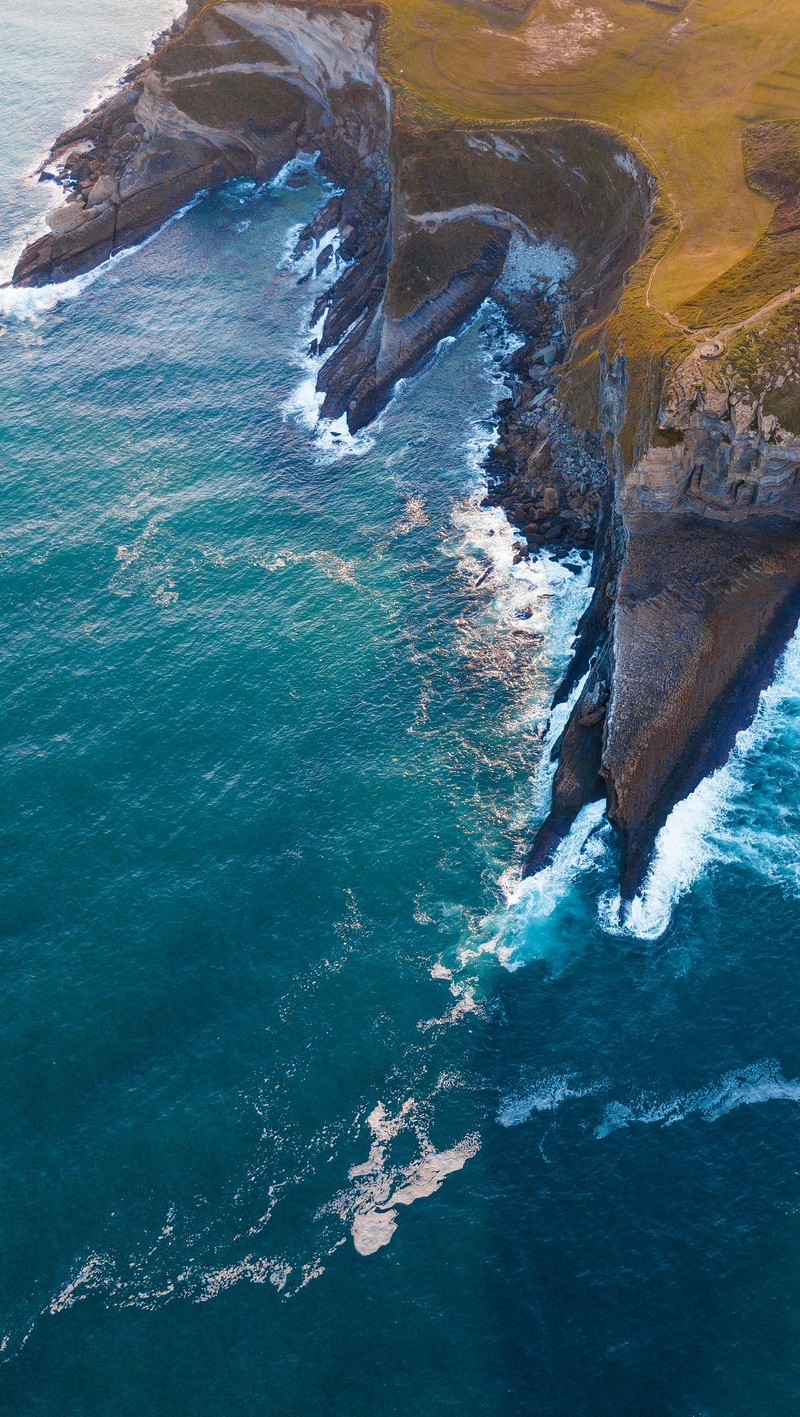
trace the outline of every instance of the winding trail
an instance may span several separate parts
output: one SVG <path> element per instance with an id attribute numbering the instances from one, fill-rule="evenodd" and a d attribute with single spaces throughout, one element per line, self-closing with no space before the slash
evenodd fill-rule
<path id="1" fill-rule="evenodd" d="M 472 203 L 462 206 L 440 211 L 407 214 L 408 221 L 429 230 L 436 229 L 443 225 L 471 218 L 477 218 L 499 227 L 509 228 L 537 244 L 540 240 L 529 226 L 515 214 L 504 209 L 487 204 Z"/>
<path id="2" fill-rule="evenodd" d="M 649 276 L 645 295 L 647 307 L 663 318 L 672 326 L 694 342 L 705 358 L 716 358 L 722 355 L 730 338 L 741 330 L 757 325 L 762 319 L 796 299 L 800 299 L 797 286 L 788 288 L 750 314 L 739 321 L 715 331 L 707 327 L 701 329 L 688 326 L 669 311 L 655 304 L 650 297 L 654 278 L 662 263 L 670 253 L 671 247 L 654 263 Z M 636 135 L 627 135 L 626 141 L 640 149 L 645 155 L 656 174 L 678 220 L 681 233 L 685 227 L 684 218 L 667 186 L 664 172 L 652 153 Z"/>
<path id="3" fill-rule="evenodd" d="M 651 272 L 646 293 L 646 304 L 670 324 L 695 342 L 701 355 L 706 358 L 717 358 L 723 354 L 732 336 L 744 330 L 757 325 L 775 311 L 800 299 L 798 287 L 792 286 L 762 305 L 756 311 L 736 322 L 715 331 L 708 328 L 698 329 L 687 326 L 671 313 L 653 304 L 650 297 L 650 292 L 653 278 L 660 262 L 658 261 Z"/>
<path id="4" fill-rule="evenodd" d="M 652 281 L 666 254 L 652 267 L 646 291 L 647 306 L 695 343 L 704 358 L 716 358 L 722 355 L 731 337 L 740 331 L 756 325 L 770 314 L 800 298 L 800 291 L 793 285 L 744 318 L 715 332 L 709 328 L 700 329 L 689 327 L 670 312 L 654 304 L 651 298 Z M 472 203 L 444 210 L 408 214 L 408 222 L 429 230 L 437 229 L 443 225 L 471 218 L 477 218 L 495 226 L 508 228 L 533 241 L 539 239 L 530 227 L 513 212 L 487 204 Z M 632 140 L 643 150 L 655 166 L 655 160 L 639 140 Z M 682 230 L 683 221 L 678 212 Z"/>

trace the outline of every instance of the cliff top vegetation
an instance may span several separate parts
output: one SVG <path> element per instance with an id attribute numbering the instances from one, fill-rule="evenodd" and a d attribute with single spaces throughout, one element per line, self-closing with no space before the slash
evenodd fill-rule
<path id="1" fill-rule="evenodd" d="M 464 122 L 519 122 L 533 119 L 574 117 L 608 125 L 641 151 L 659 177 L 663 197 L 674 209 L 680 226 L 653 274 L 648 296 L 654 306 L 693 326 L 713 323 L 716 283 L 742 263 L 757 280 L 756 296 L 775 292 L 767 272 L 751 270 L 754 250 L 768 232 L 777 195 L 773 184 L 747 180 L 747 129 L 767 123 L 800 120 L 800 27 L 796 0 L 694 0 L 656 5 L 634 0 L 540 0 L 525 9 L 439 0 L 388 0 L 390 21 L 384 61 L 395 83 Z M 800 275 L 800 248 L 792 251 L 791 270 L 775 272 L 778 281 Z M 777 143 L 768 159 L 776 166 L 782 161 Z"/>

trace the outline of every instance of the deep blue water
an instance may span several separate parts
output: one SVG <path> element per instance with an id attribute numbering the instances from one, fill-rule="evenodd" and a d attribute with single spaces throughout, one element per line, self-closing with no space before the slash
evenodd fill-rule
<path id="1" fill-rule="evenodd" d="M 304 341 L 313 293 L 287 259 L 292 232 L 321 198 L 314 182 L 302 191 L 236 185 L 204 201 L 74 297 L 47 308 L 7 297 L 0 341 L 1 1008 L 0 1399 L 9 1414 L 469 1414 L 795 1414 L 800 1404 L 800 1100 L 799 649 L 796 644 L 729 765 L 674 814 L 629 932 L 613 924 L 614 842 L 587 818 L 544 878 L 520 893 L 514 872 L 546 799 L 547 710 L 586 591 L 586 576 L 545 561 L 513 573 L 511 535 L 498 513 L 480 512 L 479 452 L 490 435 L 503 327 L 490 308 L 401 393 L 370 436 L 334 447 L 303 421 Z M 48 140 L 165 16 L 161 3 L 11 3 L 3 34 L 0 234 L 9 253 L 48 195 L 24 178 Z"/>

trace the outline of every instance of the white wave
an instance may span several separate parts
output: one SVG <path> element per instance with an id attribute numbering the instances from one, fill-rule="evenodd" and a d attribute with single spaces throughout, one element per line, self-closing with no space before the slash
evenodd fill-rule
<path id="1" fill-rule="evenodd" d="M 610 934 L 652 941 L 661 937 L 668 928 L 677 902 L 687 893 L 717 856 L 709 833 L 721 822 L 733 784 L 733 770 L 724 768 L 706 778 L 690 796 L 676 805 L 657 839 L 653 859 L 642 888 L 623 915 L 620 892 L 605 892 L 598 901 L 598 918 L 603 929 Z"/>
<path id="2" fill-rule="evenodd" d="M 485 458 L 498 433 L 495 425 L 476 422 L 468 447 L 468 464 L 472 473 L 472 489 L 451 514 L 456 534 L 442 549 L 457 558 L 461 574 L 484 605 L 464 618 L 461 626 L 467 659 L 485 663 L 487 673 L 506 680 L 505 665 L 514 663 L 515 729 L 541 744 L 532 785 L 532 799 L 524 807 L 526 825 L 532 813 L 541 819 L 546 815 L 554 766 L 550 752 L 583 685 L 579 684 L 567 702 L 551 710 L 553 689 L 566 669 L 577 625 L 591 598 L 590 567 L 574 553 L 566 563 L 548 552 L 525 556 L 525 539 L 515 530 L 502 508 L 484 505 L 487 487 Z M 530 954 L 536 922 L 550 915 L 571 884 L 573 874 L 597 859 L 604 846 L 591 835 L 602 817 L 602 805 L 587 807 L 548 868 L 526 881 L 520 881 L 518 864 L 509 868 L 499 880 L 505 903 L 482 920 L 458 952 L 461 969 L 488 952 L 494 954 L 508 968 L 517 968 Z M 495 312 L 493 345 L 484 370 L 496 397 L 507 387 L 497 352 L 499 343 L 507 356 L 521 344 L 499 311 Z M 517 657 L 521 654 L 525 674 L 520 680 Z"/>
<path id="3" fill-rule="evenodd" d="M 800 630 L 790 642 L 780 662 L 773 683 L 763 692 L 752 724 L 739 732 L 727 763 L 704 779 L 688 797 L 676 805 L 656 841 L 653 861 L 643 887 L 630 906 L 625 920 L 621 918 L 619 893 L 606 893 L 598 902 L 599 923 L 609 933 L 654 941 L 668 929 L 676 904 L 708 870 L 717 864 L 743 862 L 768 875 L 778 874 L 796 889 L 800 886 L 797 866 L 799 821 L 782 824 L 790 830 L 776 833 L 774 812 L 770 812 L 763 827 L 756 822 L 743 832 L 730 826 L 734 809 L 749 798 L 749 781 L 754 759 L 771 738 L 788 732 L 797 736 L 796 724 L 800 705 Z M 787 870 L 780 869 L 780 857 L 786 853 L 789 840 Z M 754 821 L 748 800 L 748 816 Z"/>
<path id="4" fill-rule="evenodd" d="M 534 1114 L 555 1111 L 567 1100 L 584 1098 L 597 1091 L 597 1085 L 573 1087 L 573 1074 L 553 1074 L 538 1079 L 503 1098 L 498 1109 L 496 1121 L 502 1126 L 507 1128 L 519 1125 L 529 1120 Z"/>
<path id="5" fill-rule="evenodd" d="M 517 868 L 510 868 L 501 879 L 501 885 L 506 893 L 506 906 L 497 916 L 497 932 L 492 941 L 492 947 L 500 963 L 510 970 L 518 968 L 532 958 L 539 957 L 546 943 L 537 939 L 536 926 L 551 917 L 572 888 L 577 877 L 595 864 L 605 852 L 605 844 L 597 830 L 604 816 L 604 802 L 596 802 L 586 805 L 576 818 L 568 834 L 559 845 L 549 863 L 533 875 L 520 879 Z"/>
<path id="6" fill-rule="evenodd" d="M 350 432 L 345 414 L 336 420 L 322 418 L 321 412 L 325 395 L 316 387 L 320 370 L 333 351 L 327 350 L 322 354 L 313 351 L 322 337 L 325 321 L 325 311 L 314 326 L 309 326 L 295 352 L 295 363 L 302 377 L 282 407 L 283 418 L 297 421 L 313 435 L 315 449 L 321 461 L 326 463 L 338 461 L 342 458 L 362 456 L 373 448 L 380 426 L 380 419 L 376 420 L 368 431 Z M 294 269 L 299 281 L 307 281 L 314 301 L 342 274 L 348 263 L 340 256 L 341 234 L 337 227 L 329 229 L 303 253 L 296 255 L 297 238 L 302 228 L 294 227 L 289 234 L 281 264 L 284 269 Z M 330 247 L 332 255 L 326 266 L 318 272 L 317 267 L 320 255 Z M 327 183 L 325 190 L 333 193 L 337 190 Z M 346 330 L 341 338 L 346 338 L 350 330 Z M 297 159 L 286 165 L 290 169 Z"/>
<path id="7" fill-rule="evenodd" d="M 455 507 L 451 519 L 457 536 L 443 545 L 444 552 L 457 558 L 463 576 L 476 590 L 483 587 L 486 604 L 485 626 L 493 625 L 503 639 L 528 637 L 542 643 L 535 663 L 548 671 L 547 694 L 539 674 L 535 695 L 526 706 L 525 718 L 540 717 L 545 702 L 549 703 L 553 682 L 566 666 L 576 626 L 590 598 L 589 565 L 570 557 L 574 570 L 546 551 L 534 556 L 525 556 L 525 538 L 513 527 L 502 507 L 483 505 L 487 493 L 486 458 L 498 435 L 494 419 L 475 421 L 466 448 L 466 461 L 472 483 L 467 494 Z M 525 342 L 513 332 L 500 309 L 487 301 L 491 342 L 482 368 L 493 406 L 509 390 L 503 364 Z"/>
<path id="8" fill-rule="evenodd" d="M 510 641 L 530 639 L 537 649 L 535 659 L 531 656 L 531 669 L 535 670 L 533 692 L 522 716 L 528 721 L 546 714 L 555 682 L 565 667 L 578 621 L 591 595 L 588 563 L 575 572 L 547 551 L 529 557 L 522 555 L 525 540 L 514 529 L 502 508 L 482 505 L 485 494 L 485 481 L 454 507 L 451 520 L 457 536 L 443 546 L 444 552 L 457 557 L 463 579 L 476 591 L 482 590 L 486 602 L 483 615 L 471 616 L 472 626 L 490 631 L 508 647 Z"/>
<path id="9" fill-rule="evenodd" d="M 265 184 L 266 188 L 275 191 L 285 189 L 292 177 L 303 173 L 316 178 L 320 181 L 326 196 L 343 195 L 344 190 L 328 180 L 320 179 L 317 170 L 317 165 L 320 155 L 319 149 L 311 152 L 300 152 L 288 160 L 274 177 Z"/>
<path id="10" fill-rule="evenodd" d="M 21 254 L 34 236 L 44 234 L 47 229 L 40 220 L 35 231 L 28 231 L 0 260 L 0 316 L 21 321 L 39 319 L 63 303 L 75 299 L 117 264 L 144 248 L 169 226 L 180 220 L 208 195 L 204 190 L 199 192 L 141 241 L 115 253 L 90 271 L 68 280 L 35 287 L 14 287 L 10 285 L 11 276 Z M 238 207 L 259 199 L 269 190 L 282 190 L 293 173 L 303 170 L 313 174 L 319 154 L 301 154 L 287 162 L 270 182 L 259 184 L 248 178 L 234 179 L 221 190 L 220 197 L 225 204 Z M 308 258 L 310 267 L 328 245 L 335 244 L 333 269 L 342 269 L 338 256 L 339 232 L 331 229 L 312 250 Z M 290 229 L 286 243 L 294 249 L 301 227 L 297 224 Z M 329 196 L 339 191 L 332 184 L 324 183 L 323 189 Z M 298 264 L 298 275 L 303 276 L 306 268 L 301 260 Z M 63 191 L 58 188 L 58 205 L 63 199 Z"/>
<path id="11" fill-rule="evenodd" d="M 97 277 L 101 268 L 67 281 L 36 287 L 15 287 L 8 285 L 0 286 L 0 314 L 3 318 L 21 321 L 35 320 L 48 313 L 61 303 L 75 298 L 90 286 Z"/>
<path id="12" fill-rule="evenodd" d="M 490 635 L 508 643 L 510 635 L 524 633 L 535 647 L 535 653 L 528 653 L 529 677 L 517 710 L 516 730 L 537 738 L 541 746 L 528 800 L 523 807 L 525 827 L 532 816 L 543 821 L 549 806 L 552 781 L 556 766 L 551 751 L 584 684 L 582 679 L 565 702 L 551 710 L 553 683 L 565 669 L 576 624 L 589 599 L 588 568 L 577 576 L 548 553 L 515 564 L 509 552 L 515 534 L 501 511 L 494 520 L 486 514 L 497 509 L 479 509 L 480 524 L 486 536 L 497 577 L 486 607 Z M 585 806 L 549 864 L 530 878 L 521 879 L 518 862 L 508 867 L 499 880 L 505 903 L 485 917 L 458 952 L 461 969 L 480 956 L 492 952 L 506 968 L 513 969 L 540 953 L 546 944 L 536 938 L 536 925 L 551 916 L 571 888 L 577 875 L 595 864 L 607 848 L 597 832 L 605 806 L 600 802 Z M 497 529 L 492 537 L 492 519 Z"/>
<path id="13" fill-rule="evenodd" d="M 727 1072 L 719 1081 L 705 1088 L 661 1100 L 651 1095 L 644 1095 L 635 1103 L 613 1102 L 607 1105 L 594 1134 L 602 1139 L 617 1130 L 639 1124 L 674 1125 L 692 1115 L 698 1115 L 708 1122 L 715 1121 L 740 1107 L 775 1101 L 800 1102 L 800 1080 L 786 1080 L 777 1061 L 768 1059 Z"/>
<path id="14" fill-rule="evenodd" d="M 0 284 L 0 315 L 18 321 L 37 320 L 63 303 L 76 298 L 114 267 L 145 247 L 170 225 L 180 220 L 208 194 L 204 191 L 198 193 L 187 203 L 172 215 L 156 230 L 135 245 L 120 250 L 88 272 L 65 281 L 36 287 L 14 287 L 9 284 L 11 274 L 24 248 L 24 243 L 13 253 L 7 256 L 1 271 L 6 283 Z"/>
<path id="15" fill-rule="evenodd" d="M 355 434 L 350 433 L 345 414 L 336 420 L 325 419 L 320 415 L 325 395 L 317 389 L 318 372 L 323 361 L 316 356 L 307 354 L 303 356 L 298 354 L 298 362 L 304 362 L 309 372 L 300 382 L 285 403 L 282 410 L 284 418 L 296 420 L 313 435 L 314 447 L 321 461 L 326 462 L 337 461 L 342 458 L 362 456 L 374 447 L 377 424 L 372 424 L 373 432 L 362 430 Z"/>

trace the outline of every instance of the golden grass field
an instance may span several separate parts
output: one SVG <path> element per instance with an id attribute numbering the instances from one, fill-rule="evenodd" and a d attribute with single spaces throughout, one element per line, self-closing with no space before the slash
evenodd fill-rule
<path id="1" fill-rule="evenodd" d="M 770 224 L 774 203 L 747 183 L 742 138 L 751 123 L 800 119 L 800 0 L 691 0 L 669 9 L 635 0 L 540 0 L 525 13 L 450 0 L 386 0 L 390 18 L 383 62 L 397 87 L 463 121 L 517 122 L 552 117 L 574 117 L 610 125 L 646 154 L 659 176 L 662 194 L 677 214 L 681 226 L 653 272 L 648 295 L 653 306 L 696 328 L 747 314 L 800 278 L 799 243 L 763 255 L 754 250 Z M 728 281 L 718 313 L 716 285 L 728 272 Z"/>

